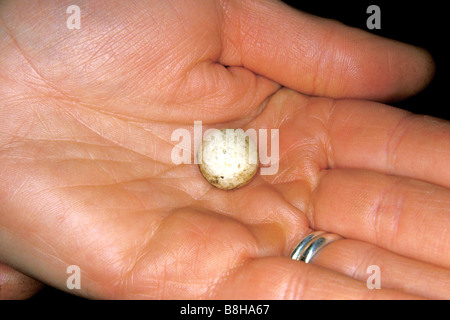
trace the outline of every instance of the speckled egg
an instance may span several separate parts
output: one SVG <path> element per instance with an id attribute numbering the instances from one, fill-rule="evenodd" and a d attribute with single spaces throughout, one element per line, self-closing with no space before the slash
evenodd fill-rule
<path id="1" fill-rule="evenodd" d="M 210 133 L 205 136 L 198 152 L 198 160 L 200 171 L 206 180 L 215 187 L 225 190 L 231 190 L 242 186 L 246 184 L 253 178 L 257 171 L 259 164 L 258 155 L 256 145 L 252 139 L 241 129 L 213 129 Z"/>

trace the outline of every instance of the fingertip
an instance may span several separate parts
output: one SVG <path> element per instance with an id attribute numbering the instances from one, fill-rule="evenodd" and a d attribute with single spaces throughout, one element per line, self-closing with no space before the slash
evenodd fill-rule
<path id="1" fill-rule="evenodd" d="M 38 281 L 23 274 L 0 262 L 0 300 L 20 300 L 29 299 L 42 289 L 44 285 Z"/>
<path id="2" fill-rule="evenodd" d="M 435 66 L 433 58 L 427 50 L 408 44 L 374 35 L 362 30 L 348 27 L 338 23 L 336 28 L 343 28 L 333 40 L 333 49 L 327 58 L 327 62 L 321 62 L 322 67 L 314 94 L 337 98 L 367 99 L 383 102 L 391 102 L 405 99 L 423 90 L 430 82 L 434 76 Z"/>
<path id="3" fill-rule="evenodd" d="M 379 99 L 384 102 L 393 102 L 405 99 L 418 93 L 427 87 L 434 77 L 436 67 L 433 57 L 426 49 L 399 42 L 392 45 L 390 60 L 387 63 L 391 65 L 390 70 L 390 74 L 387 75 L 389 87 L 387 85 L 385 89 L 386 94 Z M 386 40 L 393 42 L 393 40 Z"/>
<path id="4" fill-rule="evenodd" d="M 420 73 L 416 81 L 412 83 L 413 90 L 408 94 L 411 95 L 415 94 L 421 91 L 427 87 L 433 79 L 436 72 L 436 65 L 433 57 L 430 52 L 423 48 L 419 47 L 413 47 L 415 51 L 415 55 L 416 55 L 415 59 L 418 69 Z"/>

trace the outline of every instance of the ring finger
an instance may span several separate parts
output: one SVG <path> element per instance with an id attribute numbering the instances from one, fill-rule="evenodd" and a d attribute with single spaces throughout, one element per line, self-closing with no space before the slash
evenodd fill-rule
<path id="1" fill-rule="evenodd" d="M 336 271 L 361 281 L 366 282 L 367 288 L 372 288 L 375 283 L 375 288 L 392 289 L 432 299 L 450 299 L 450 270 L 412 259 L 406 258 L 371 244 L 360 241 L 346 239 L 342 239 L 334 242 L 324 248 L 314 257 L 313 264 Z"/>

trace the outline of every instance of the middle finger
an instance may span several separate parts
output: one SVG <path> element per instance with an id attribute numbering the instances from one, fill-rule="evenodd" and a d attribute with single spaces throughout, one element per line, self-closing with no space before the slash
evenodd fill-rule
<path id="1" fill-rule="evenodd" d="M 334 232 L 348 238 L 362 240 L 368 242 L 405 256 L 450 268 L 450 258 L 447 254 L 450 250 L 450 234 L 446 231 L 450 225 L 450 191 L 446 188 L 416 180 L 382 174 L 364 170 L 344 169 L 333 169 L 325 172 L 313 194 L 311 201 L 309 214 L 313 224 L 313 229 Z"/>

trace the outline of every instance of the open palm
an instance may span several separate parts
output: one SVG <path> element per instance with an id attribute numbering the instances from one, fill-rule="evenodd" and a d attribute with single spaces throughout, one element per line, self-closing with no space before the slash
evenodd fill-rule
<path id="1" fill-rule="evenodd" d="M 1 4 L 0 117 L 0 260 L 45 283 L 66 290 L 67 266 L 78 265 L 81 271 L 81 289 L 71 292 L 92 298 L 348 298 L 429 296 L 449 297 L 449 257 L 438 254 L 450 249 L 450 235 L 433 238 L 438 229 L 449 225 L 449 172 L 449 125 L 436 119 L 417 117 L 378 103 L 356 100 L 333 100 L 344 98 L 382 100 L 405 97 L 423 88 L 432 73 L 428 56 L 420 50 L 366 34 L 326 20 L 299 13 L 278 2 L 230 1 L 178 1 L 88 2 L 81 4 L 81 29 L 70 30 L 66 25 L 68 3 L 6 1 Z M 176 143 L 171 137 L 175 129 L 186 128 L 193 134 L 194 121 L 202 121 L 203 128 L 279 129 L 279 168 L 275 175 L 257 175 L 248 186 L 229 192 L 214 188 L 203 179 L 196 164 L 174 164 L 170 155 Z M 327 230 L 355 240 L 339 240 L 323 250 L 313 266 L 293 261 L 288 256 L 299 240 L 313 229 Z M 382 290 L 368 290 L 365 282 L 367 265 L 386 265 Z M 413 284 L 408 280 L 407 272 L 425 275 Z"/>

